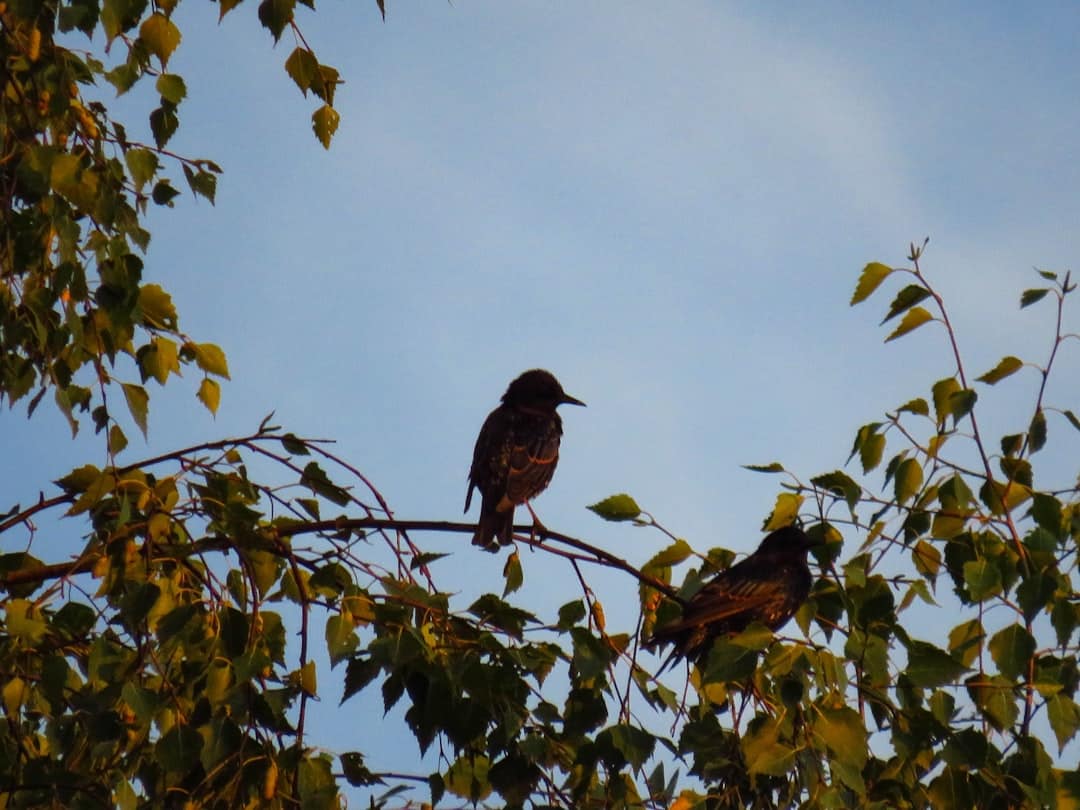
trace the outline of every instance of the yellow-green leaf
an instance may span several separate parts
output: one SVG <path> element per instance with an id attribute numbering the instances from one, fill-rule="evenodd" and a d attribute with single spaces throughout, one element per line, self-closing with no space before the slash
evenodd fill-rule
<path id="1" fill-rule="evenodd" d="M 937 424 L 943 424 L 946 418 L 952 414 L 952 395 L 962 389 L 955 377 L 947 377 L 933 384 L 932 391 Z"/>
<path id="2" fill-rule="evenodd" d="M 794 493 L 785 492 L 778 494 L 773 511 L 765 526 L 764 531 L 772 531 L 792 524 L 796 517 L 803 501 L 803 497 Z"/>
<path id="3" fill-rule="evenodd" d="M 142 386 L 124 383 L 122 387 L 129 410 L 135 422 L 145 437 L 147 436 L 148 393 Z"/>
<path id="4" fill-rule="evenodd" d="M 109 428 L 108 439 L 109 452 L 114 455 L 118 454 L 124 450 L 128 443 L 126 436 L 120 427 L 114 424 Z"/>
<path id="5" fill-rule="evenodd" d="M 924 308 L 916 306 L 908 311 L 904 316 L 895 330 L 886 338 L 885 342 L 889 342 L 911 332 L 927 322 L 934 320 L 932 314 Z"/>
<path id="6" fill-rule="evenodd" d="M 850 302 L 850 305 L 855 305 L 867 299 L 893 270 L 888 266 L 878 262 L 871 262 L 864 267 Z"/>
<path id="7" fill-rule="evenodd" d="M 923 481 L 923 472 L 921 467 L 915 459 L 909 458 L 904 460 L 898 465 L 895 475 L 895 491 L 897 502 L 903 504 L 915 495 L 919 490 Z"/>
<path id="8" fill-rule="evenodd" d="M 313 132 L 325 149 L 329 149 L 332 138 L 338 127 L 340 120 L 340 114 L 328 104 L 324 104 L 312 114 Z"/>
<path id="9" fill-rule="evenodd" d="M 207 377 L 203 379 L 197 393 L 197 397 L 212 414 L 216 415 L 220 399 L 220 387 L 217 382 Z"/>
<path id="10" fill-rule="evenodd" d="M 175 24 L 163 14 L 155 12 L 146 19 L 140 27 L 139 37 L 149 52 L 158 57 L 164 67 L 166 65 L 170 56 L 181 41 L 181 33 Z"/>
<path id="11" fill-rule="evenodd" d="M 933 579 L 937 576 L 941 566 L 941 553 L 935 546 L 924 540 L 919 540 L 912 549 L 912 558 L 917 571 L 924 576 Z"/>
<path id="12" fill-rule="evenodd" d="M 197 366 L 207 373 L 229 379 L 229 373 L 225 354 L 219 346 L 211 343 L 204 343 L 198 344 L 190 343 L 185 347 L 193 351 Z"/>
<path id="13" fill-rule="evenodd" d="M 35 644 L 41 641 L 47 630 L 47 624 L 41 617 L 40 608 L 28 600 L 19 598 L 9 600 L 6 605 L 5 626 L 10 636 L 31 645 Z"/>
<path id="14" fill-rule="evenodd" d="M 631 495 L 620 493 L 608 497 L 594 504 L 588 505 L 586 508 L 608 521 L 619 522 L 635 520 L 641 515 L 641 509 Z"/>
<path id="15" fill-rule="evenodd" d="M 138 305 L 143 315 L 148 321 L 150 326 L 175 329 L 177 321 L 177 313 L 171 297 L 163 288 L 156 284 L 144 284 L 139 289 Z"/>
<path id="16" fill-rule="evenodd" d="M 1006 356 L 991 370 L 976 378 L 979 381 L 991 385 L 995 384 L 1001 380 L 1013 374 L 1023 366 L 1023 361 L 1014 356 Z"/>

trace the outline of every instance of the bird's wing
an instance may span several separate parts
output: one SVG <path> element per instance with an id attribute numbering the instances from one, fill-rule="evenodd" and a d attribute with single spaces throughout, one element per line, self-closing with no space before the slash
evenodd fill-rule
<path id="1" fill-rule="evenodd" d="M 519 504 L 531 499 L 545 489 L 552 479 L 558 461 L 561 431 L 557 423 L 553 422 L 540 431 L 521 431 L 514 439 L 510 446 L 506 485 L 506 498 L 509 504 Z"/>
<path id="2" fill-rule="evenodd" d="M 511 428 L 506 410 L 501 407 L 492 411 L 486 419 L 478 435 L 474 448 L 473 460 L 470 468 L 465 508 L 466 513 L 469 509 L 474 488 L 478 488 L 482 496 L 500 498 L 505 490 L 507 470 L 505 460 L 509 451 L 507 446 L 510 442 Z"/>
<path id="3" fill-rule="evenodd" d="M 741 629 L 756 619 L 768 625 L 785 611 L 793 596 L 789 583 L 789 573 L 784 565 L 777 565 L 751 557 L 716 576 L 691 598 L 680 621 L 662 628 L 662 633 L 666 635 L 705 625 L 713 627 L 719 632 L 725 632 L 729 629 Z"/>

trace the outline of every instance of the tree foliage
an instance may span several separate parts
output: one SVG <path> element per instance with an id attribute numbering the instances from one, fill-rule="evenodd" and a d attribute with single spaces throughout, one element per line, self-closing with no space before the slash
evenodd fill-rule
<path id="1" fill-rule="evenodd" d="M 49 392 L 75 429 L 86 412 L 105 443 L 107 464 L 85 464 L 63 475 L 33 505 L 12 504 L 0 517 L 0 697 L 7 722 L 0 734 L 0 807 L 339 807 L 345 784 L 365 788 L 377 807 L 403 802 L 564 807 L 1080 807 L 1080 772 L 1066 754 L 1080 729 L 1077 565 L 1080 509 L 1073 468 L 1080 419 L 1046 393 L 1072 335 L 1062 330 L 1071 277 L 1046 271 L 1020 301 L 1035 325 L 1047 324 L 1049 349 L 1041 363 L 1009 355 L 976 378 L 966 366 L 945 303 L 920 269 L 921 248 L 912 246 L 907 267 L 867 264 L 851 298 L 858 305 L 901 280 L 882 322 L 887 342 L 935 327 L 954 371 L 857 430 L 845 468 L 798 476 L 777 462 L 749 467 L 782 480 L 763 529 L 800 521 L 819 539 L 812 596 L 780 637 L 757 626 L 717 642 L 702 665 L 654 677 L 659 660 L 639 653 L 639 641 L 735 555 L 723 548 L 696 552 L 623 493 L 589 506 L 600 518 L 667 535 L 670 543 L 639 570 L 583 540 L 522 526 L 518 540 L 558 559 L 580 585 L 580 599 L 539 609 L 516 600 L 528 568 L 517 552 L 507 556 L 501 592 L 449 592 L 438 585 L 448 559 L 417 540 L 427 533 L 462 533 L 464 555 L 472 525 L 397 519 L 372 482 L 326 446 L 265 422 L 249 436 L 213 441 L 136 461 L 120 460 L 127 440 L 111 407 L 122 396 L 133 421 L 146 432 L 151 378 L 164 385 L 185 365 L 203 372 L 198 397 L 212 412 L 229 369 L 222 350 L 184 334 L 168 291 L 142 279 L 147 205 L 169 205 L 177 193 L 166 172 L 178 166 L 192 191 L 213 201 L 218 168 L 167 152 L 187 87 L 166 65 L 181 39 L 168 2 L 0 2 L 3 56 L 0 276 L 0 402 L 28 399 L 30 415 Z M 387 711 L 396 707 L 430 770 L 406 773 L 376 750 L 327 752 L 307 717 L 312 698 L 341 701 L 349 708 L 371 693 Z M 301 90 L 316 95 L 315 134 L 326 144 L 337 121 L 332 105 L 337 73 L 317 60 L 299 35 L 291 1 L 263 0 L 257 17 L 276 39 L 292 29 L 300 42 L 284 66 Z M 135 144 L 101 104 L 83 102 L 82 87 L 102 80 L 124 92 L 151 76 L 161 101 L 149 115 L 154 144 Z M 1000 385 L 1031 392 L 1027 408 L 999 440 L 986 435 L 979 416 Z M 636 627 L 610 628 L 589 576 L 598 565 L 621 571 L 624 588 L 603 598 L 640 607 Z M 82 544 L 75 559 L 60 556 L 36 529 L 48 516 Z M 57 41 L 99 31 L 112 46 L 111 66 Z M 344 673 L 342 694 L 327 694 L 324 660 Z"/>

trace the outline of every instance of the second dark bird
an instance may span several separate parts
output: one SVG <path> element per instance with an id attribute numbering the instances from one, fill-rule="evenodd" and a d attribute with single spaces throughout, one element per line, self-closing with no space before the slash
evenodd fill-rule
<path id="1" fill-rule="evenodd" d="M 767 536 L 753 554 L 718 574 L 688 600 L 680 620 L 658 627 L 643 645 L 648 650 L 660 645 L 670 644 L 674 647 L 660 670 L 682 657 L 700 663 L 705 659 L 717 638 L 738 633 L 756 621 L 775 631 L 787 623 L 807 598 L 812 584 L 812 577 L 807 562 L 807 552 L 815 544 L 805 532 L 793 525 L 776 530 Z"/>
<path id="2" fill-rule="evenodd" d="M 545 489 L 551 481 L 558 461 L 562 424 L 556 409 L 561 404 L 586 405 L 565 392 L 557 379 L 549 371 L 534 369 L 525 372 L 510 383 L 499 406 L 488 415 L 477 438 L 468 483 L 465 511 L 469 509 L 474 488 L 479 489 L 482 499 L 478 527 L 471 542 L 492 552 L 512 542 L 514 507 L 528 502 Z"/>

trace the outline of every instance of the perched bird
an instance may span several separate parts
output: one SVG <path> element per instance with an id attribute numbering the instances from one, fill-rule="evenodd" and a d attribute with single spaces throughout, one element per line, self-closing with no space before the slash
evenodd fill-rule
<path id="1" fill-rule="evenodd" d="M 662 644 L 673 644 L 673 650 L 659 671 L 680 658 L 700 662 L 707 656 L 717 638 L 738 633 L 756 621 L 775 631 L 788 622 L 808 596 L 813 579 L 807 564 L 807 551 L 816 544 L 799 527 L 787 526 L 767 535 L 753 554 L 718 574 L 689 599 L 679 620 L 656 629 L 643 645 L 647 650 Z"/>
<path id="2" fill-rule="evenodd" d="M 475 445 L 465 506 L 468 513 L 474 488 L 479 489 L 482 499 L 479 522 L 472 543 L 493 552 L 512 542 L 514 507 L 529 501 L 545 489 L 551 480 L 558 461 L 562 424 L 556 409 L 560 404 L 586 405 L 585 403 L 565 393 L 557 379 L 549 371 L 534 369 L 525 372 L 510 383 L 498 406 L 486 418 Z"/>

